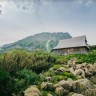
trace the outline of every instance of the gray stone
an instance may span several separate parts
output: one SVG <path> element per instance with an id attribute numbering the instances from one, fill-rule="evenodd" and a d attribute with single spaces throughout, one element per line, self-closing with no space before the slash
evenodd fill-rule
<path id="1" fill-rule="evenodd" d="M 35 86 L 30 86 L 29 88 L 24 91 L 24 96 L 40 96 L 40 92 L 38 88 L 34 85 Z"/>
<path id="2" fill-rule="evenodd" d="M 84 90 L 89 89 L 93 88 L 93 86 L 89 80 L 87 79 L 81 79 L 74 81 L 72 85 L 74 92 L 80 93 L 86 91 Z"/>
<path id="3" fill-rule="evenodd" d="M 96 89 L 87 89 L 84 94 L 86 96 L 96 96 Z"/>

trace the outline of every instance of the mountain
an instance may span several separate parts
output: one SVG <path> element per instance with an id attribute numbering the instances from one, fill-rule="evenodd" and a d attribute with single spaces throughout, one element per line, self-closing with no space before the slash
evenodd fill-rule
<path id="1" fill-rule="evenodd" d="M 72 38 L 70 34 L 67 32 L 66 33 L 62 32 L 59 32 L 55 33 L 57 32 L 52 33 L 46 32 L 42 32 L 44 33 L 35 34 L 37 35 L 30 36 L 26 38 L 13 43 L 4 45 L 5 46 L 0 47 L 0 51 L 3 51 L 1 52 L 6 51 L 10 49 L 14 49 L 18 48 L 30 50 L 34 51 L 35 50 L 40 49 L 49 51 L 57 45 L 59 40 L 70 38 Z"/>

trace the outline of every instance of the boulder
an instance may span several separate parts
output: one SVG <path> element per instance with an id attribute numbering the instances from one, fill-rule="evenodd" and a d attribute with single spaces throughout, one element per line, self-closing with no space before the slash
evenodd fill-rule
<path id="1" fill-rule="evenodd" d="M 85 73 L 82 69 L 78 69 L 74 71 L 73 74 L 78 78 L 85 78 Z"/>
<path id="2" fill-rule="evenodd" d="M 81 79 L 74 81 L 72 85 L 74 92 L 80 93 L 86 91 L 84 90 L 89 89 L 93 88 L 93 86 L 91 82 L 87 79 Z"/>
<path id="3" fill-rule="evenodd" d="M 71 96 L 84 96 L 84 95 L 76 93 L 75 93 Z"/>
<path id="4" fill-rule="evenodd" d="M 65 89 L 70 91 L 72 88 L 72 81 L 71 83 L 69 79 L 69 81 L 61 80 L 58 84 L 64 88 Z"/>
<path id="5" fill-rule="evenodd" d="M 77 61 L 77 58 L 73 57 L 75 58 L 70 59 L 67 63 L 70 65 L 75 65 Z"/>
<path id="6" fill-rule="evenodd" d="M 51 90 L 49 91 L 54 90 L 54 88 L 53 83 L 45 82 L 44 81 L 41 85 L 41 90 L 49 90 L 47 91 Z"/>
<path id="7" fill-rule="evenodd" d="M 45 77 L 45 80 L 48 82 L 53 80 L 52 77 Z"/>
<path id="8" fill-rule="evenodd" d="M 89 72 L 92 73 L 93 76 L 96 75 L 96 64 L 89 64 L 90 68 L 89 66 Z"/>
<path id="9" fill-rule="evenodd" d="M 55 84 L 54 87 L 55 90 L 58 86 L 59 87 L 61 86 L 59 84 Z"/>
<path id="10" fill-rule="evenodd" d="M 55 91 L 55 92 L 57 95 L 58 96 L 64 96 L 68 94 L 69 92 L 70 91 L 66 90 L 62 87 L 57 87 Z"/>
<path id="11" fill-rule="evenodd" d="M 84 94 L 86 96 L 96 96 L 96 89 L 87 89 Z"/>
<path id="12" fill-rule="evenodd" d="M 27 89 L 24 91 L 24 96 L 41 96 L 40 93 L 39 89 L 34 85 L 32 86 L 31 86 Z"/>
<path id="13" fill-rule="evenodd" d="M 96 84 L 96 76 L 92 76 L 90 79 L 93 84 Z"/>
<path id="14" fill-rule="evenodd" d="M 68 78 L 67 80 L 70 84 L 71 83 L 72 86 L 73 80 L 70 78 Z"/>
<path id="15" fill-rule="evenodd" d="M 47 96 L 54 96 L 52 94 L 48 93 Z"/>
<path id="16" fill-rule="evenodd" d="M 59 68 L 54 72 L 57 74 L 59 74 L 67 70 L 63 67 L 61 67 Z"/>
<path id="17" fill-rule="evenodd" d="M 71 92 L 66 96 L 72 96 L 74 93 L 75 92 Z"/>

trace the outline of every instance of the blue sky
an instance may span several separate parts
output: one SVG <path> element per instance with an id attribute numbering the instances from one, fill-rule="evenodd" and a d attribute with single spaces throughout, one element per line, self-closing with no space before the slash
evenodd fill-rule
<path id="1" fill-rule="evenodd" d="M 26 37 L 37 33 L 44 32 L 68 32 L 74 37 L 82 35 L 86 35 L 88 40 L 88 43 L 92 45 L 92 44 L 96 44 L 96 5 L 96 1 L 94 0 L 1 0 L 0 3 L 0 46 L 4 45 L 5 44 L 11 43 Z"/>

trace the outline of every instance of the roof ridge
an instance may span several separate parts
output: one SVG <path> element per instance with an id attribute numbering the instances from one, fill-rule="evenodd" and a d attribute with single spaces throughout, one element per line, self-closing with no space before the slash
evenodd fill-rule
<path id="1" fill-rule="evenodd" d="M 74 37 L 66 39 L 60 40 L 58 44 L 55 48 L 64 48 L 75 47 L 80 46 L 78 47 L 83 46 L 87 46 L 86 43 L 86 36 L 84 35 L 82 36 Z M 54 48 L 53 47 L 53 49 L 54 49 Z"/>
<path id="2" fill-rule="evenodd" d="M 73 39 L 83 37 L 87 38 L 86 37 L 86 35 L 82 35 L 84 36 L 79 36 L 70 38 L 59 40 L 59 43 L 61 41 Z"/>

